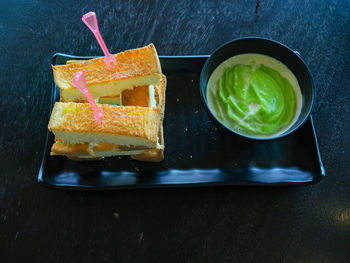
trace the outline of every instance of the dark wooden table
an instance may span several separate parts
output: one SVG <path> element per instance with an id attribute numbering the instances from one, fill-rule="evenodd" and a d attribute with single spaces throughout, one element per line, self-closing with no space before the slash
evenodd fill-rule
<path id="1" fill-rule="evenodd" d="M 0 170 L 0 262 L 304 262 L 350 262 L 350 179 L 349 166 L 350 40 L 350 5 L 349 1 L 163 1 L 59 1 L 26 0 L 10 1 L 2 0 L 0 4 L 0 90 Z M 49 116 L 49 96 L 53 79 L 50 64 L 52 56 L 56 51 L 79 55 L 102 55 L 95 39 L 81 21 L 81 15 L 93 9 L 98 15 L 101 33 L 111 51 L 116 52 L 145 45 L 153 41 L 160 55 L 210 54 L 217 46 L 235 38 L 247 36 L 263 36 L 279 41 L 298 51 L 312 70 L 317 88 L 317 99 L 313 114 L 321 153 L 326 169 L 326 179 L 314 186 L 283 188 L 229 187 L 114 191 L 104 192 L 66 192 L 47 189 L 39 186 L 36 179 L 42 155 Z"/>

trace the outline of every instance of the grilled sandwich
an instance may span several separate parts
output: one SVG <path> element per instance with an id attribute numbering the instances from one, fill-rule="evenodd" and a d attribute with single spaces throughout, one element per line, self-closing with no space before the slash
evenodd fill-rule
<path id="1" fill-rule="evenodd" d="M 116 71 L 123 60 L 126 64 L 122 66 L 130 71 L 127 75 L 121 68 L 113 78 L 105 66 L 102 74 L 107 80 L 86 79 L 89 89 L 97 103 L 103 108 L 106 117 L 103 121 L 101 126 L 93 119 L 93 112 L 82 93 L 79 93 L 69 80 L 75 71 L 81 70 L 85 73 L 86 69 L 94 68 L 97 63 L 96 59 L 85 61 L 68 61 L 66 65 L 60 66 L 53 66 L 55 81 L 61 92 L 61 101 L 55 104 L 49 124 L 49 130 L 55 134 L 55 141 L 51 149 L 51 155 L 64 155 L 73 160 L 97 160 L 104 157 L 125 155 L 129 155 L 134 159 L 142 161 L 161 161 L 164 157 L 164 147 L 163 124 L 165 101 L 166 77 L 162 75 L 158 57 L 153 44 L 143 48 L 126 51 L 116 55 L 118 66 Z M 132 71 L 125 61 L 133 61 L 127 56 L 135 56 L 135 54 L 146 54 L 137 67 Z M 135 74 L 143 67 L 143 74 Z M 146 82 L 138 82 L 141 78 Z M 127 78 L 119 77 L 129 75 Z M 118 61 L 118 57 L 124 59 Z M 98 74 L 92 70 L 92 74 Z M 72 69 L 73 73 L 69 73 Z"/>

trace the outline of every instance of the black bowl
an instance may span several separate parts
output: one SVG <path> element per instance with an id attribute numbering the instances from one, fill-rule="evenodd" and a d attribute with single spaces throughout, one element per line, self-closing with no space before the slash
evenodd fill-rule
<path id="1" fill-rule="evenodd" d="M 200 89 L 202 100 L 209 115 L 218 123 L 230 131 L 241 136 L 251 139 L 260 140 L 270 140 L 280 138 L 288 135 L 295 131 L 303 125 L 309 116 L 313 106 L 315 98 L 315 85 L 310 71 L 302 59 L 299 53 L 278 42 L 269 39 L 252 37 L 251 37 L 234 40 L 223 45 L 216 49 L 210 56 L 203 67 L 200 78 Z M 236 55 L 243 54 L 246 53 L 256 53 L 266 55 L 274 58 L 280 61 L 288 67 L 294 74 L 298 81 L 301 90 L 302 98 L 302 102 L 301 111 L 298 118 L 292 126 L 283 133 L 273 136 L 265 138 L 263 137 L 254 137 L 242 134 L 232 129 L 224 124 L 217 118 L 208 105 L 207 94 L 207 83 L 213 71 L 224 61 Z"/>

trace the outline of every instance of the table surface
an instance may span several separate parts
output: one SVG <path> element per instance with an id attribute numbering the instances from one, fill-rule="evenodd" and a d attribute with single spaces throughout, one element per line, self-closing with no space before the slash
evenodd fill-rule
<path id="1" fill-rule="evenodd" d="M 350 50 L 350 1 L 123 1 L 62 1 L 24 0 L 12 1 L 2 0 L 0 4 L 0 47 L 2 51 L 0 59 L 0 112 L 3 122 L 0 126 L 0 252 L 1 262 L 157 262 L 350 262 L 350 225 L 349 122 Z M 82 14 L 94 9 L 98 16 L 101 33 L 111 51 L 116 52 L 154 43 L 160 55 L 184 55 L 209 54 L 218 46 L 235 38 L 247 36 L 261 36 L 279 41 L 299 52 L 312 71 L 317 89 L 317 99 L 312 113 L 326 172 L 325 180 L 314 186 L 273 188 L 253 187 L 226 187 L 132 190 L 100 192 L 65 192 L 40 187 L 37 183 L 37 175 L 42 157 L 49 112 L 50 91 L 53 79 L 50 64 L 52 55 L 57 52 L 81 55 L 102 55 L 96 40 L 80 20 Z"/>

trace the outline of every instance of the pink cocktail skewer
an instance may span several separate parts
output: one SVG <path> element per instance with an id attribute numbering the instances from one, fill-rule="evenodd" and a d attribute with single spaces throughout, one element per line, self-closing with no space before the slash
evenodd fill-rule
<path id="1" fill-rule="evenodd" d="M 97 20 L 97 18 L 95 12 L 89 12 L 82 17 L 82 20 L 92 32 L 95 36 L 105 56 L 104 61 L 109 69 L 112 68 L 112 64 L 116 65 L 117 67 L 117 62 L 114 55 L 110 54 L 101 35 L 99 31 Z"/>
<path id="2" fill-rule="evenodd" d="M 103 110 L 103 109 L 97 106 L 89 91 L 85 80 L 84 75 L 82 71 L 78 71 L 75 76 L 73 80 L 73 85 L 76 87 L 83 93 L 90 104 L 94 112 L 94 117 L 97 122 L 101 125 L 102 124 L 102 120 L 100 120 L 105 118 L 105 116 Z"/>

